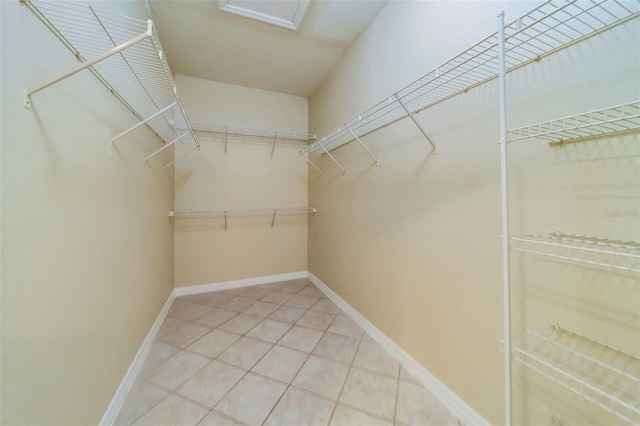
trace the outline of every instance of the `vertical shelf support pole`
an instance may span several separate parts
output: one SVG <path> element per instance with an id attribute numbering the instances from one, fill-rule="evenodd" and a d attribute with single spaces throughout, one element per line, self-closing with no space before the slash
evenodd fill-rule
<path id="1" fill-rule="evenodd" d="M 374 160 L 377 165 L 379 160 L 375 157 L 375 156 L 366 146 L 354 132 L 348 127 L 347 126 L 347 130 L 350 132 L 357 142 L 361 143 L 360 144 Z"/>
<path id="2" fill-rule="evenodd" d="M 509 230 L 508 188 L 507 171 L 507 142 L 506 84 L 505 51 L 504 16 L 504 11 L 498 15 L 497 23 L 498 29 L 497 33 L 498 41 L 497 47 L 498 51 L 498 83 L 500 118 L 501 186 L 502 224 L 503 286 L 503 313 L 504 369 L 505 415 L 505 426 L 511 426 L 511 419 L 511 350 L 510 273 Z"/>
<path id="3" fill-rule="evenodd" d="M 426 139 L 431 145 L 434 151 L 436 150 L 436 146 L 433 143 L 428 136 L 425 131 L 416 120 L 413 115 L 410 112 L 397 94 L 395 96 L 399 103 L 402 108 L 403 108 L 407 115 L 418 128 L 423 135 Z"/>
<path id="4" fill-rule="evenodd" d="M 271 229 L 272 228 L 274 227 L 275 219 L 277 211 L 277 210 L 274 209 L 271 225 Z"/>
<path id="5" fill-rule="evenodd" d="M 227 142 L 228 128 L 229 127 L 225 126 L 224 141 L 224 153 L 227 154 Z"/>
<path id="6" fill-rule="evenodd" d="M 347 172 L 346 171 L 340 164 L 329 152 L 324 145 L 320 145 L 324 151 L 341 170 L 343 175 Z"/>
<path id="7" fill-rule="evenodd" d="M 225 230 L 227 230 L 227 211 L 224 211 L 224 216 Z"/>

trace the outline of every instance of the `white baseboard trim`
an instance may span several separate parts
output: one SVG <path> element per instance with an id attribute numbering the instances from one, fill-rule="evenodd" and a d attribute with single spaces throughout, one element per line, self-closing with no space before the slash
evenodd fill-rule
<path id="1" fill-rule="evenodd" d="M 128 370 L 122 380 L 100 422 L 98 426 L 109 426 L 114 424 L 117 415 L 125 399 L 141 368 L 154 340 L 157 333 L 164 320 L 175 297 L 174 290 L 170 294 L 134 358 Z"/>
<path id="2" fill-rule="evenodd" d="M 176 287 L 174 290 L 174 296 L 177 297 L 215 291 L 239 288 L 249 286 L 273 283 L 276 282 L 303 278 L 307 278 L 308 271 L 300 271 L 296 272 L 250 278 L 237 280 L 214 283 L 196 285 L 181 287 Z"/>
<path id="3" fill-rule="evenodd" d="M 308 278 L 330 299 L 357 323 L 379 344 L 384 348 L 407 370 L 429 390 L 448 408 L 457 416 L 464 425 L 490 425 L 490 423 L 450 389 L 439 380 L 380 330 L 312 273 L 308 272 Z"/>

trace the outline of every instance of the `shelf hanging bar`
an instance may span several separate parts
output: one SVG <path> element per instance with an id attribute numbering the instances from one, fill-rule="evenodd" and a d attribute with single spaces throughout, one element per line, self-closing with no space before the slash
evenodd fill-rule
<path id="1" fill-rule="evenodd" d="M 173 140 L 146 157 L 145 162 L 147 161 L 151 158 L 182 139 L 182 138 L 191 133 L 187 131 Z"/>
<path id="2" fill-rule="evenodd" d="M 176 105 L 179 102 L 175 101 L 150 116 L 139 122 L 134 125 L 111 139 L 111 145 L 118 139 L 132 131 L 145 124 L 149 121 L 157 117 Z"/>
<path id="3" fill-rule="evenodd" d="M 377 165 L 379 160 L 375 157 L 375 156 L 366 146 L 360 139 L 351 129 L 352 128 L 347 127 L 347 129 L 352 135 L 355 139 L 367 152 L 374 160 Z"/>
<path id="4" fill-rule="evenodd" d="M 346 171 L 340 164 L 329 152 L 323 144 L 321 147 L 325 152 L 336 164 L 342 171 L 342 175 L 346 173 Z"/>
<path id="5" fill-rule="evenodd" d="M 436 147 L 430 139 L 423 128 L 422 127 L 417 121 L 414 117 L 412 113 L 410 112 L 402 101 L 400 97 L 396 94 L 395 96 L 398 101 L 398 102 L 402 108 L 403 108 L 407 115 L 418 128 L 423 135 L 426 139 L 431 145 L 434 151 L 436 150 Z"/>
<path id="6" fill-rule="evenodd" d="M 147 20 L 147 31 L 126 42 L 119 45 L 99 56 L 91 60 L 82 63 L 73 69 L 35 88 L 25 92 L 25 107 L 30 108 L 30 103 L 29 98 L 34 94 L 60 81 L 94 65 L 112 56 L 117 54 L 130 47 L 144 40 L 152 35 L 152 31 L 153 25 L 151 20 Z"/>
<path id="7" fill-rule="evenodd" d="M 200 148 L 199 146 L 195 146 L 195 147 L 183 155 L 178 158 L 175 159 L 169 163 L 162 167 L 165 169 L 178 161 L 186 157 L 190 154 L 197 150 L 201 149 Z"/>
<path id="8" fill-rule="evenodd" d="M 278 132 L 274 132 L 274 134 L 272 146 L 271 153 L 271 157 L 273 157 L 274 152 L 276 143 L 278 136 Z"/>

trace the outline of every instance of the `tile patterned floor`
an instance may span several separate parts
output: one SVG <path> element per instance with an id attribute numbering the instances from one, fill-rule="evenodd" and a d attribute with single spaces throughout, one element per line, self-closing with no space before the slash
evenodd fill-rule
<path id="1" fill-rule="evenodd" d="M 255 425 L 296 426 L 337 425 L 344 426 L 383 426 L 460 425 L 458 419 L 442 405 L 381 347 L 307 279 L 283 282 L 176 298 L 158 334 L 139 376 L 129 393 L 116 420 L 117 425 Z"/>

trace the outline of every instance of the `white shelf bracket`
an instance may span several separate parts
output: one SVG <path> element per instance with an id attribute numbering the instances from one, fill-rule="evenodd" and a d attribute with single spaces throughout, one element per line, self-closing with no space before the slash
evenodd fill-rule
<path id="1" fill-rule="evenodd" d="M 174 144 L 179 141 L 190 133 L 191 132 L 187 131 L 173 140 L 146 157 L 144 162 L 146 162 L 151 158 Z"/>
<path id="2" fill-rule="evenodd" d="M 274 209 L 271 225 L 271 228 L 273 228 L 275 223 L 275 221 L 277 210 Z"/>
<path id="3" fill-rule="evenodd" d="M 31 108 L 31 102 L 30 97 L 34 94 L 55 84 L 63 80 L 108 58 L 119 53 L 128 48 L 142 41 L 151 36 L 152 23 L 148 20 L 148 28 L 146 32 L 137 36 L 130 40 L 117 46 L 101 55 L 91 60 L 82 63 L 73 69 L 30 90 L 25 90 L 24 101 L 24 106 L 29 109 Z M 26 1 L 27 6 L 31 4 Z"/>
<path id="4" fill-rule="evenodd" d="M 273 142 L 272 144 L 271 155 L 269 156 L 273 157 L 274 152 L 278 135 L 278 133 L 276 132 L 274 132 Z"/>
<path id="5" fill-rule="evenodd" d="M 227 140 L 228 134 L 228 126 L 225 126 L 224 139 L 224 153 L 227 154 L 227 148 L 228 138 Z"/>
<path id="6" fill-rule="evenodd" d="M 157 117 L 176 105 L 178 101 L 175 101 L 150 116 L 139 122 L 134 125 L 111 139 L 111 147 L 115 141 L 120 138 L 141 126 L 145 124 L 149 121 Z"/>
<path id="7" fill-rule="evenodd" d="M 340 164 L 329 152 L 324 145 L 321 145 L 321 147 L 324 151 L 332 160 L 341 170 L 343 175 L 347 172 L 346 171 Z"/>
<path id="8" fill-rule="evenodd" d="M 316 166 L 311 160 L 307 158 L 308 163 L 312 165 L 321 175 L 325 175 L 324 174 L 321 169 Z"/>
<path id="9" fill-rule="evenodd" d="M 175 159 L 169 163 L 162 167 L 165 169 L 179 161 L 195 151 L 200 149 L 200 147 L 199 146 L 195 146 L 195 147 L 183 155 L 176 159 Z"/>
<path id="10" fill-rule="evenodd" d="M 225 228 L 223 229 L 227 230 L 227 211 L 225 211 L 224 214 L 224 220 Z"/>
<path id="11" fill-rule="evenodd" d="M 411 112 L 410 112 L 402 101 L 400 97 L 399 98 L 397 94 L 395 96 L 398 102 L 403 109 L 406 113 L 407 115 L 418 128 L 423 135 L 426 139 L 431 145 L 434 151 L 436 150 L 436 147 L 430 139 L 423 128 L 422 127 L 416 120 Z"/>
<path id="12" fill-rule="evenodd" d="M 355 139 L 356 141 L 360 143 L 360 144 L 374 160 L 376 165 L 379 161 L 375 156 L 366 146 L 360 139 L 351 129 L 352 128 L 347 127 L 347 129 Z"/>

